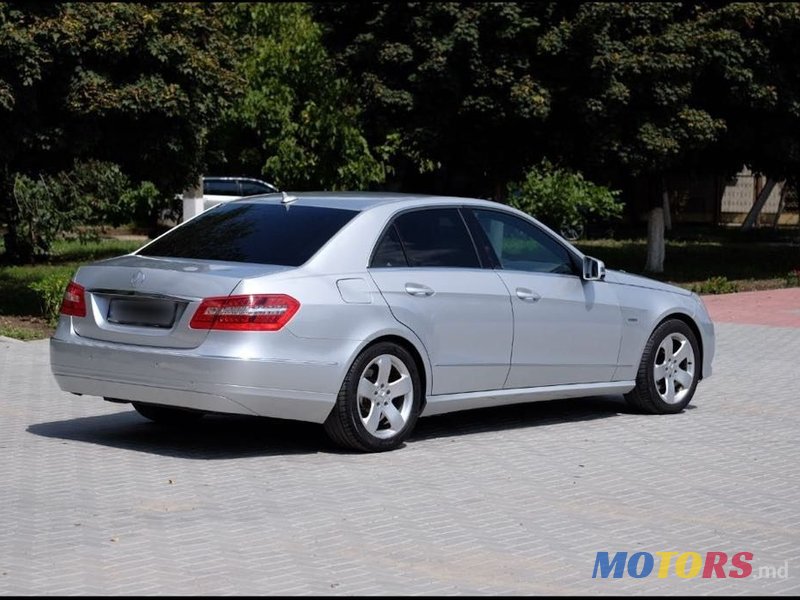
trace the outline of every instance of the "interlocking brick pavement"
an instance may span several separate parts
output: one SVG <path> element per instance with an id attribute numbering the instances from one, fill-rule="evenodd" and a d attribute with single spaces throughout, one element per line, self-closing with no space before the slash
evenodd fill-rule
<path id="1" fill-rule="evenodd" d="M 676 416 L 650 416 L 630 414 L 619 397 L 603 397 L 488 409 L 421 419 L 415 436 L 399 451 L 371 456 L 336 451 L 316 425 L 239 417 L 212 417 L 183 432 L 148 423 L 128 407 L 60 393 L 49 372 L 47 342 L 0 341 L 0 594 L 545 594 L 797 594 L 800 590 L 800 502 L 798 361 L 800 340 L 798 329 L 721 323 L 714 377 L 700 384 L 692 408 Z M 602 551 L 752 551 L 757 566 L 790 564 L 788 579 L 681 579 L 672 574 L 667 578 L 592 580 L 595 552 Z"/>

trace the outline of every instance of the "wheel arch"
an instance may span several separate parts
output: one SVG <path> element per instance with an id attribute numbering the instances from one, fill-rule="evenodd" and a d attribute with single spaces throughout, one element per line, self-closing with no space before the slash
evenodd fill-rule
<path id="1" fill-rule="evenodd" d="M 421 379 L 420 383 L 423 391 L 423 395 L 420 412 L 424 410 L 432 384 L 432 373 L 427 351 L 419 340 L 414 340 L 412 335 L 407 336 L 397 331 L 390 330 L 378 333 L 363 342 L 352 355 L 345 366 L 347 370 L 362 352 L 373 345 L 384 342 L 390 342 L 402 347 L 409 352 L 414 360 Z"/>
<path id="2" fill-rule="evenodd" d="M 387 342 L 394 343 L 402 347 L 409 352 L 413 358 L 421 379 L 420 383 L 424 393 L 423 401 L 421 407 L 423 410 L 427 400 L 427 390 L 428 376 L 426 370 L 426 366 L 421 355 L 416 347 L 409 340 L 397 335 L 387 335 L 371 341 L 366 347 L 369 347 L 382 342 Z"/>

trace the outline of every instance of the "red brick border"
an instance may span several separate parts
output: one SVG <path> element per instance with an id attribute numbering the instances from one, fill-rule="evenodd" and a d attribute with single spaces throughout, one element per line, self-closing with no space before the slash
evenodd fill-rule
<path id="1" fill-rule="evenodd" d="M 800 288 L 788 288 L 772 290 L 716 295 L 706 295 L 702 298 L 708 309 L 713 321 L 800 328 Z"/>

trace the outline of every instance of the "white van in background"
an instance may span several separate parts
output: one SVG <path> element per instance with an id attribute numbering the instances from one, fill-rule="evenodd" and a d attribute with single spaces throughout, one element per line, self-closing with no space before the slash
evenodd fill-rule
<path id="1" fill-rule="evenodd" d="M 274 185 L 255 178 L 228 176 L 208 176 L 202 178 L 202 198 L 198 199 L 184 197 L 183 219 L 184 221 L 216 205 L 243 197 L 263 194 L 274 193 L 279 191 Z"/>

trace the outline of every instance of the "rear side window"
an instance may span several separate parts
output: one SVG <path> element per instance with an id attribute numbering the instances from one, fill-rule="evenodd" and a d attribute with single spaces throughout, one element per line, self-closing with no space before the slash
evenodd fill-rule
<path id="1" fill-rule="evenodd" d="M 408 265 L 395 225 L 392 225 L 386 232 L 377 246 L 370 266 L 379 268 L 396 267 L 407 267 Z"/>
<path id="2" fill-rule="evenodd" d="M 480 263 L 469 233 L 457 208 L 444 208 L 413 211 L 401 215 L 394 221 L 409 267 L 447 267 L 480 268 Z"/>
<path id="3" fill-rule="evenodd" d="M 183 225 L 172 230 L 136 253 L 145 256 L 213 260 L 291 266 L 298 266 L 304 263 L 347 223 L 356 215 L 358 211 L 334 208 L 235 202 L 218 206 L 202 214 Z"/>

